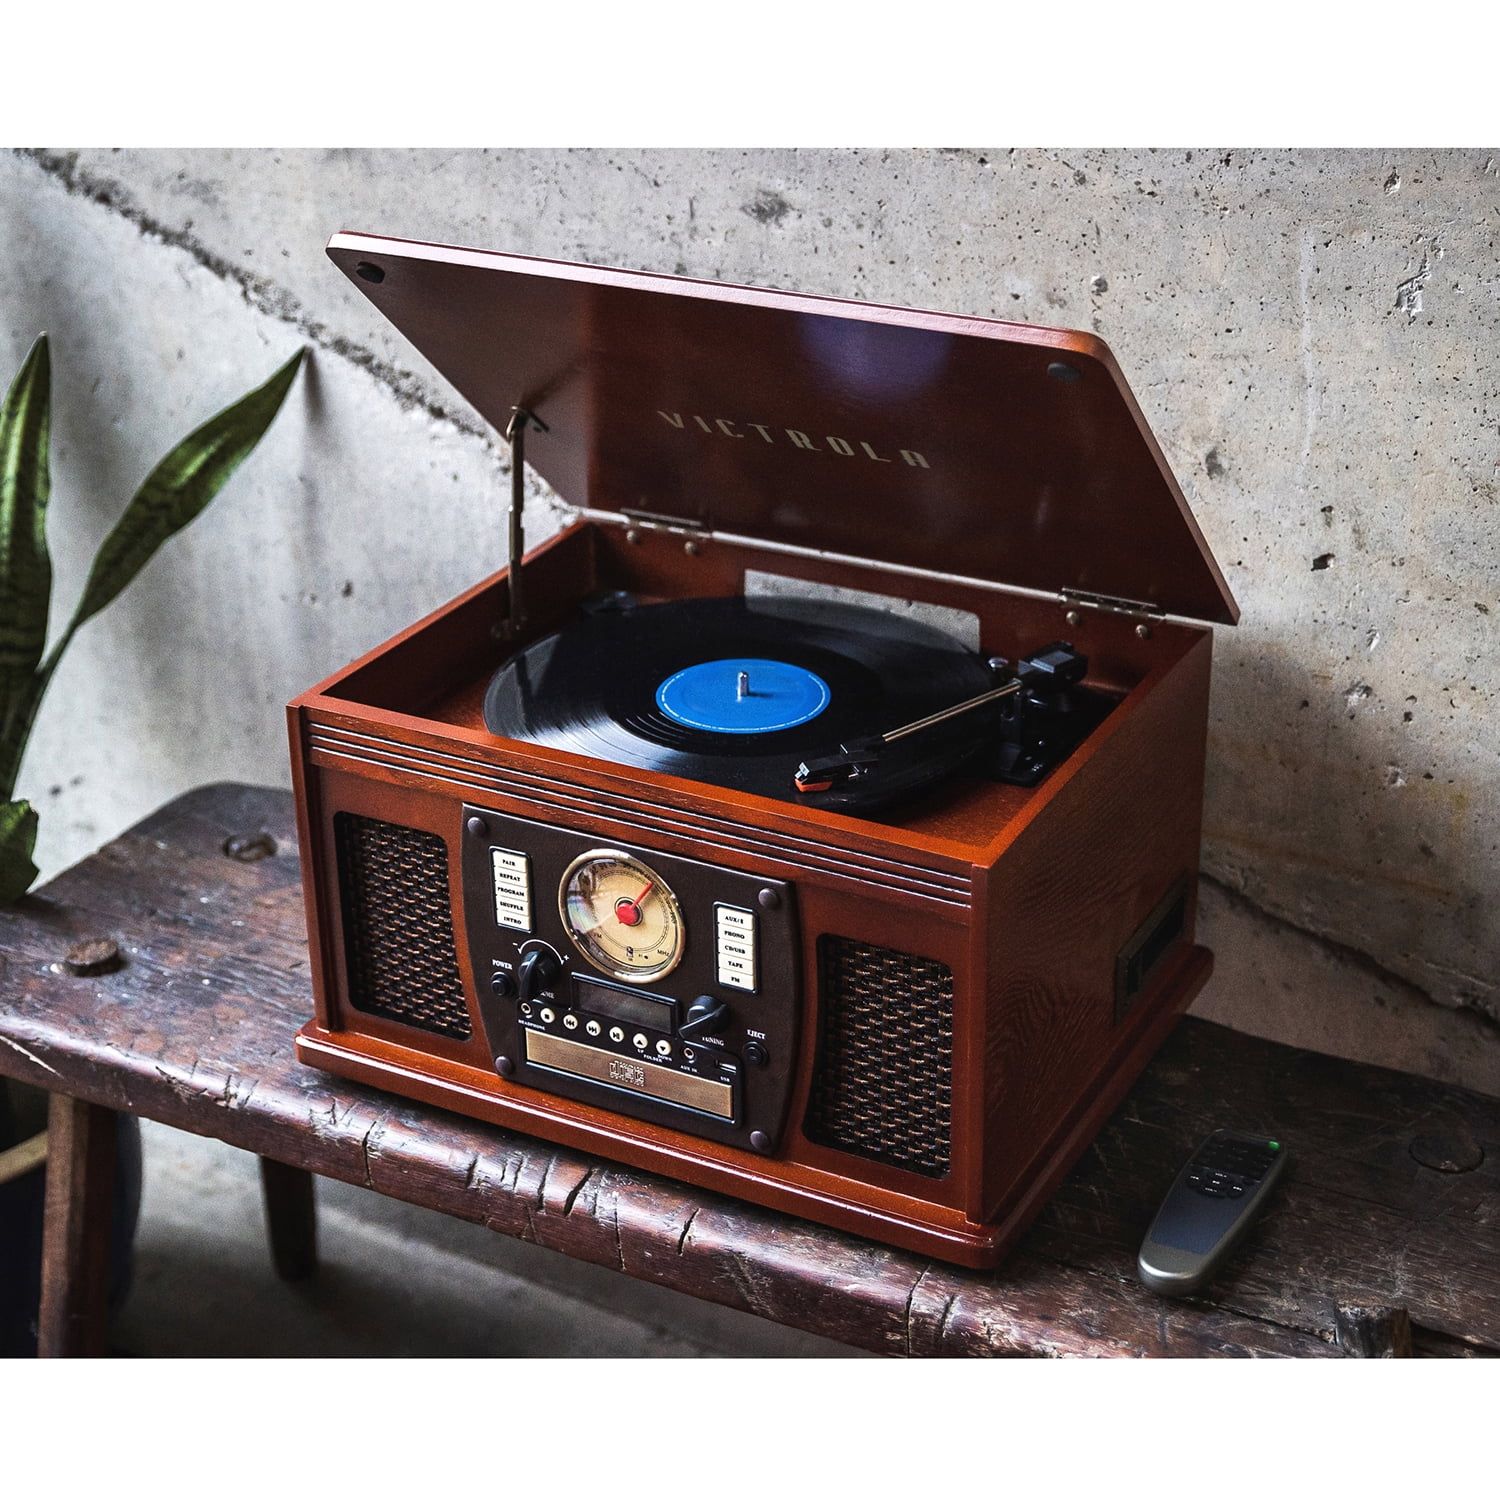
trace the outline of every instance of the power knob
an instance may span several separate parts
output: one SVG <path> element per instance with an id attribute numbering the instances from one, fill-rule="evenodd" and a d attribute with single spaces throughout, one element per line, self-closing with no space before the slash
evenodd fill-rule
<path id="1" fill-rule="evenodd" d="M 729 1019 L 729 1007 L 725 1001 L 714 996 L 704 995 L 698 997 L 690 1004 L 685 1018 L 678 1028 L 678 1035 L 687 1038 L 696 1038 L 704 1033 L 719 1030 Z"/>

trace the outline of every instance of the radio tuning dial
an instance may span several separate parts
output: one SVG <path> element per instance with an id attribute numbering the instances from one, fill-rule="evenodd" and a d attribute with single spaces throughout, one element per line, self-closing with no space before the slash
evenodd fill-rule
<path id="1" fill-rule="evenodd" d="M 632 984 L 649 984 L 663 978 L 678 965 L 686 948 L 686 930 L 677 898 L 665 881 L 638 858 L 620 850 L 598 849 L 579 856 L 565 871 L 559 893 L 559 910 L 566 932 L 581 954 L 594 967 L 613 978 Z"/>
<path id="2" fill-rule="evenodd" d="M 725 1001 L 714 996 L 704 995 L 695 999 L 689 1007 L 685 1018 L 678 1029 L 679 1036 L 691 1038 L 717 1030 L 726 1023 L 729 1015 L 729 1007 Z"/>

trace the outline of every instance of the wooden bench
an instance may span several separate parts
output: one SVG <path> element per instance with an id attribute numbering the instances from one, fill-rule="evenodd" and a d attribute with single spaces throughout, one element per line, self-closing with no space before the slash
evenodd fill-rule
<path id="1" fill-rule="evenodd" d="M 103 1275 L 115 1112 L 127 1112 L 231 1143 L 263 1158 L 277 1264 L 289 1275 L 311 1270 L 312 1173 L 353 1183 L 669 1287 L 870 1350 L 903 1355 L 1336 1355 L 1342 1353 L 1484 1354 L 1500 1350 L 1500 1102 L 1429 1081 L 1261 1041 L 1186 1019 L 1000 1272 L 962 1271 L 333 1079 L 293 1060 L 292 1035 L 311 1011 L 291 798 L 280 790 L 219 784 L 179 798 L 0 917 L 0 1071 L 53 1092 L 41 1337 L 44 1354 L 103 1349 Z M 1188 1151 L 1217 1123 L 1263 1130 L 1288 1142 L 1290 1174 L 1264 1219 L 1205 1298 L 1179 1304 L 1154 1298 L 1134 1280 L 1134 1255 L 1156 1205 Z M 124 959 L 111 973 L 74 975 L 64 957 L 88 939 L 112 939 Z"/>

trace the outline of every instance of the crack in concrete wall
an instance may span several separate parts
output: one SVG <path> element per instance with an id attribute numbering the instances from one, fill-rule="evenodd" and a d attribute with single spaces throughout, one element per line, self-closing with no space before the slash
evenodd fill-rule
<path id="1" fill-rule="evenodd" d="M 1375 982 L 1412 1001 L 1424 1003 L 1449 1011 L 1460 1010 L 1500 1036 L 1500 1017 L 1481 1002 L 1468 1005 L 1451 1004 L 1383 963 L 1371 953 L 1313 928 L 1298 923 L 1257 901 L 1241 889 L 1205 868 L 1200 875 L 1201 881 L 1215 890 L 1224 901 L 1274 928 L 1315 943 L 1328 954 Z M 1478 983 L 1472 976 L 1460 975 L 1463 979 Z"/>
<path id="2" fill-rule="evenodd" d="M 191 232 L 159 222 L 138 206 L 122 183 L 80 166 L 77 152 L 61 152 L 38 148 L 14 148 L 15 154 L 33 163 L 68 191 L 126 220 L 145 238 L 187 255 L 215 277 L 236 287 L 248 306 L 293 328 L 317 348 L 340 357 L 364 371 L 388 391 L 403 410 L 418 411 L 484 443 L 509 471 L 508 449 L 496 444 L 490 429 L 467 410 L 444 407 L 430 397 L 419 378 L 311 316 L 292 293 L 268 277 L 253 274 L 213 251 Z"/>

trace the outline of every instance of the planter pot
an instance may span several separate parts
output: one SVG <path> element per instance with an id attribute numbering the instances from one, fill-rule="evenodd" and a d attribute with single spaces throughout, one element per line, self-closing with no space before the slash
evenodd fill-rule
<path id="1" fill-rule="evenodd" d="M 0 1186 L 0 1358 L 35 1354 L 46 1172 L 45 1163 Z M 116 1310 L 128 1292 L 133 1266 L 133 1249 L 142 1191 L 142 1161 L 139 1122 L 134 1116 L 122 1115 L 119 1120 L 110 1263 L 109 1306 Z M 0 1149 L 26 1139 L 45 1126 L 46 1095 L 0 1079 Z"/>

